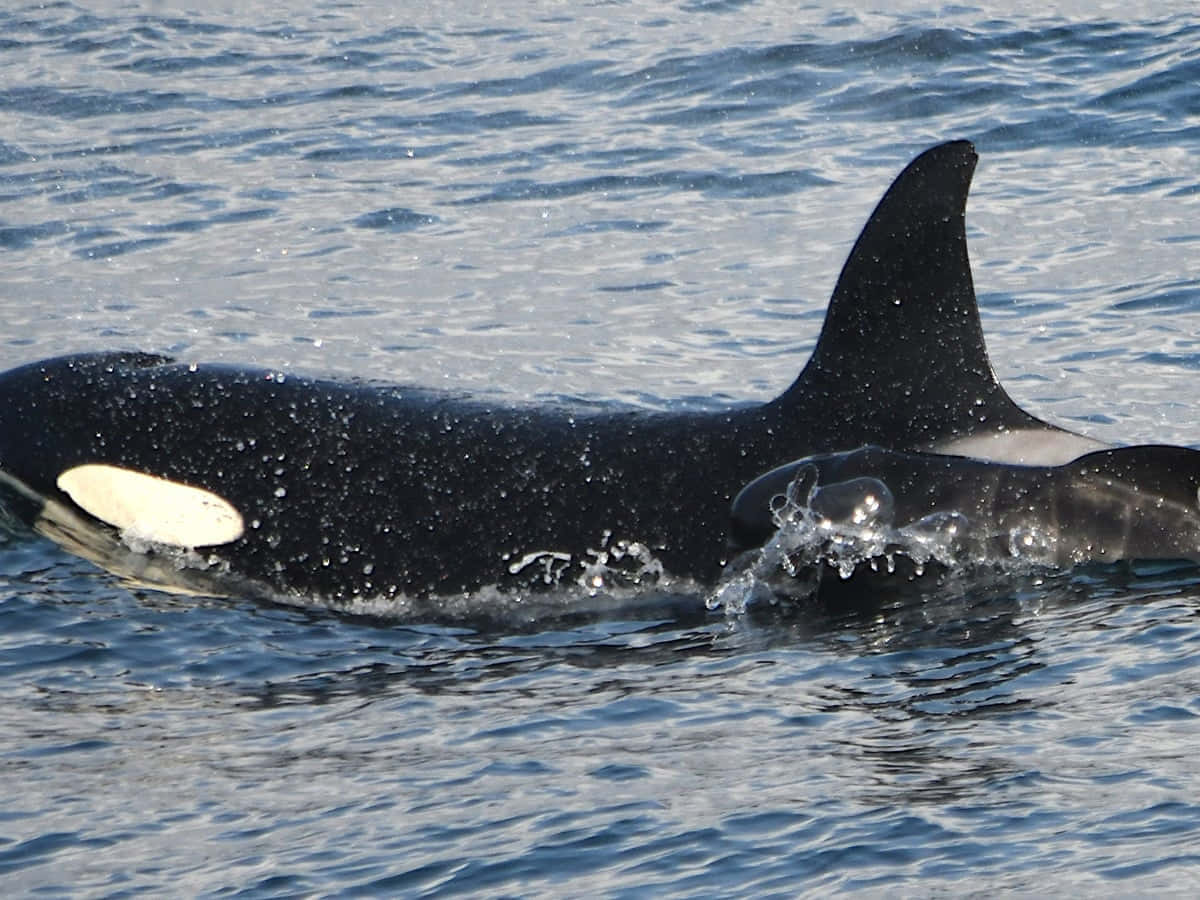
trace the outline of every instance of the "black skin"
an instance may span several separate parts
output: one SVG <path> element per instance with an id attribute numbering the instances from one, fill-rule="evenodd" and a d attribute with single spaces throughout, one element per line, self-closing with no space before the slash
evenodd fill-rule
<path id="1" fill-rule="evenodd" d="M 539 564 L 513 576 L 507 568 L 529 552 L 561 549 L 585 559 L 587 550 L 604 548 L 603 534 L 643 541 L 670 572 L 711 580 L 721 567 L 729 502 L 737 488 L 761 471 L 761 459 L 785 459 L 790 451 L 786 414 L 775 404 L 718 414 L 574 413 L 559 409 L 491 406 L 398 389 L 359 386 L 288 376 L 281 382 L 261 371 L 209 366 L 196 369 L 147 357 L 87 356 L 51 361 L 11 372 L 0 379 L 3 468 L 42 494 L 53 494 L 58 474 L 78 464 L 101 461 L 205 488 L 233 501 L 247 523 L 258 522 L 242 539 L 217 551 L 238 569 L 280 590 L 343 597 L 400 591 L 415 595 L 454 593 L 492 583 L 512 588 L 544 585 Z"/>
<path id="2" fill-rule="evenodd" d="M 773 402 L 715 412 L 585 411 L 551 406 L 509 407 L 402 388 L 340 383 L 217 365 L 191 366 L 139 353 L 85 355 L 36 363 L 0 375 L 0 471 L 38 496 L 70 503 L 55 485 L 60 472 L 83 463 L 107 463 L 205 488 L 233 502 L 248 525 L 242 538 L 210 551 L 241 578 L 277 593 L 327 597 L 446 595 L 492 585 L 520 591 L 551 586 L 542 564 L 509 571 L 525 555 L 550 550 L 572 555 L 561 576 L 573 580 L 592 551 L 626 540 L 645 544 L 669 573 L 711 582 L 723 568 L 730 501 L 754 477 L 798 457 L 872 443 L 907 450 L 998 426 L 1050 428 L 1016 407 L 995 380 L 984 347 L 966 251 L 964 206 L 977 155 L 969 143 L 958 140 L 924 152 L 898 177 L 866 225 L 843 269 L 817 349 L 796 383 Z"/>
<path id="3" fill-rule="evenodd" d="M 904 452 L 869 446 L 846 452 L 816 455 L 767 472 L 746 486 L 735 500 L 731 513 L 731 550 L 751 549 L 770 539 L 776 529 L 770 510 L 799 475 L 809 479 L 807 486 L 837 484 L 864 477 L 881 480 L 893 494 L 895 525 L 906 525 L 937 511 L 965 514 L 974 539 L 996 544 L 995 551 L 1004 555 L 1009 532 L 1031 528 L 1054 539 L 1055 561 L 1058 565 L 1137 559 L 1200 560 L 1200 451 L 1177 446 L 1147 445 L 1097 450 L 1058 466 L 1004 464 L 960 456 Z"/>

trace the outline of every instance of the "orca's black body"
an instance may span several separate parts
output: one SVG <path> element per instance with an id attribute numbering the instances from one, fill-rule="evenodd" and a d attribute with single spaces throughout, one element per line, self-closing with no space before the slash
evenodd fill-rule
<path id="1" fill-rule="evenodd" d="M 988 559 L 1026 553 L 1020 541 L 1031 541 L 1030 556 L 1040 563 L 1068 566 L 1084 563 L 1144 559 L 1200 561 L 1200 451 L 1182 447 L 1149 445 L 1102 449 L 1057 466 L 1018 465 L 951 455 L 897 451 L 875 446 L 805 458 L 766 473 L 747 485 L 733 502 L 731 529 L 732 550 L 753 548 L 768 540 L 777 530 L 773 511 L 789 493 L 800 503 L 808 502 L 807 493 L 821 513 L 846 522 L 838 488 L 853 488 L 841 494 L 852 500 L 871 490 L 886 497 L 888 525 L 905 526 L 936 514 L 955 514 L 958 539 Z M 831 490 L 832 503 L 820 495 Z"/>
<path id="2" fill-rule="evenodd" d="M 840 275 L 818 346 L 795 384 L 773 402 L 715 412 L 592 411 L 554 407 L 511 407 L 400 388 L 338 383 L 217 365 L 192 366 L 157 356 L 123 353 L 77 356 L 36 363 L 0 375 L 0 466 L 18 506 L 33 520 L 51 508 L 77 516 L 76 524 L 123 526 L 100 487 L 74 490 L 64 475 L 80 466 L 132 472 L 202 489 L 232 507 L 240 525 L 229 537 L 196 546 L 197 558 L 239 582 L 274 592 L 342 599 L 372 595 L 426 597 L 495 586 L 523 590 L 578 577 L 591 552 L 639 541 L 673 574 L 712 581 L 723 567 L 730 502 L 742 487 L 765 471 L 807 455 L 876 444 L 900 450 L 940 450 L 961 443 L 1024 435 L 1023 447 L 1065 440 L 1073 455 L 1092 443 L 1041 422 L 1018 408 L 997 383 L 986 354 L 965 244 L 965 203 L 977 156 L 968 142 L 936 146 L 913 161 L 891 186 L 866 225 Z M 194 543 L 159 536 L 151 528 L 148 541 L 190 547 Z"/>

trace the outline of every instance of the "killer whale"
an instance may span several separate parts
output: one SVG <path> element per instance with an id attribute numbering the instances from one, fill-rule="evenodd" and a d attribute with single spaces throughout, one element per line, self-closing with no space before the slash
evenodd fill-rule
<path id="1" fill-rule="evenodd" d="M 730 549 L 738 551 L 760 546 L 776 532 L 776 512 L 787 497 L 835 525 L 867 518 L 887 529 L 926 522 L 930 531 L 952 525 L 955 545 L 964 559 L 987 560 L 1020 557 L 1039 564 L 1066 567 L 1087 563 L 1133 560 L 1200 560 L 1200 451 L 1177 446 L 1143 445 L 1097 450 L 1057 466 L 1012 464 L 955 455 L 900 451 L 877 446 L 807 457 L 765 473 L 742 489 L 731 507 Z"/>
<path id="2" fill-rule="evenodd" d="M 1015 405 L 997 381 L 985 349 L 967 254 L 964 207 L 977 158 L 971 143 L 956 140 L 923 152 L 896 178 L 866 223 L 841 271 L 816 348 L 794 384 L 772 401 L 717 411 L 586 410 L 555 406 L 515 407 L 402 387 L 347 383 L 223 365 L 195 365 L 152 354 L 124 352 L 77 355 L 24 365 L 0 375 L 0 469 L 10 507 L 55 539 L 106 564 L 97 547 L 118 542 L 143 556 L 176 553 L 162 577 L 168 587 L 202 576 L 203 588 L 342 600 L 373 596 L 439 596 L 492 585 L 519 593 L 580 578 L 590 560 L 624 558 L 638 576 L 648 567 L 710 583 L 719 576 L 726 556 L 725 533 L 733 495 L 763 472 L 806 455 L 875 444 L 899 450 L 953 452 L 1047 464 L 1064 462 L 1100 444 L 1039 420 Z"/>

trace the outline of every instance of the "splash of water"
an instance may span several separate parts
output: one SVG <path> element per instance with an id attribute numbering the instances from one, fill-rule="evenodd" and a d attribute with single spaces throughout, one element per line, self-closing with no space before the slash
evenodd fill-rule
<path id="1" fill-rule="evenodd" d="M 845 581 L 862 572 L 899 578 L 921 577 L 932 567 L 959 573 L 982 564 L 999 564 L 1022 570 L 1054 562 L 1055 535 L 1030 527 L 1017 527 L 1000 535 L 990 533 L 980 517 L 973 518 L 958 510 L 935 511 L 912 521 L 897 522 L 897 502 L 890 487 L 878 478 L 864 476 L 821 486 L 815 465 L 802 466 L 784 494 L 774 497 L 772 515 L 777 532 L 762 548 L 747 553 L 731 564 L 726 576 L 706 600 L 710 609 L 724 608 L 729 615 L 739 615 L 749 606 L 764 602 L 776 603 L 780 595 L 799 601 L 816 595 L 829 569 Z M 903 577 L 897 569 L 903 560 Z"/>

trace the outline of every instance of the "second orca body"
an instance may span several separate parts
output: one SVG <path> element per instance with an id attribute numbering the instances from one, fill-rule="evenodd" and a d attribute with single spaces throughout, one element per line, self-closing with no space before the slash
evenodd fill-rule
<path id="1" fill-rule="evenodd" d="M 813 522 L 824 520 L 833 531 L 865 521 L 893 532 L 926 521 L 928 535 L 952 525 L 954 542 L 974 558 L 991 560 L 1017 556 L 1042 564 L 1066 567 L 1084 563 L 1129 560 L 1200 560 L 1200 451 L 1174 446 L 1147 445 L 1102 449 L 1055 466 L 1010 464 L 954 455 L 897 451 L 873 445 L 846 452 L 816 455 L 782 466 L 757 478 L 741 491 L 732 506 L 731 542 L 736 550 L 756 547 L 774 535 L 783 503 L 806 506 Z"/>

